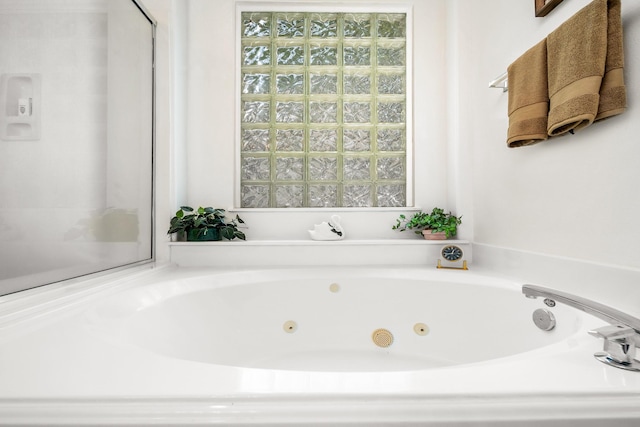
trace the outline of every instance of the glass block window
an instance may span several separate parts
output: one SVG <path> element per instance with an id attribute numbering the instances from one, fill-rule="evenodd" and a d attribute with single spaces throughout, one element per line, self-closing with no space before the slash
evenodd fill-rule
<path id="1" fill-rule="evenodd" d="M 325 13 L 243 12 L 241 30 L 240 164 L 241 208 L 335 207 L 401 207 L 406 205 L 407 172 L 406 129 L 407 108 L 406 49 L 406 13 Z"/>

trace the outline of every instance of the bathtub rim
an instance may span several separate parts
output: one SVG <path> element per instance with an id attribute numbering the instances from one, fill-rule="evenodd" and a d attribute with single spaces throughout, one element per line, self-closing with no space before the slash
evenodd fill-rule
<path id="1" fill-rule="evenodd" d="M 370 425 L 401 425 L 440 426 L 453 423 L 498 422 L 508 423 L 553 422 L 555 427 L 560 422 L 570 423 L 601 420 L 616 421 L 616 425 L 632 426 L 621 422 L 640 420 L 640 393 L 585 393 L 572 395 L 554 394 L 486 396 L 479 395 L 449 396 L 427 395 L 388 396 L 380 395 L 299 395 L 289 394 L 269 395 L 250 394 L 239 396 L 209 397 L 146 397 L 47 399 L 0 399 L 0 425 L 40 425 L 45 422 L 49 425 L 83 425 L 95 423 L 113 425 L 258 425 L 264 423 L 268 425 L 290 424 L 301 425 L 324 423 L 351 425 L 355 422 Z"/>

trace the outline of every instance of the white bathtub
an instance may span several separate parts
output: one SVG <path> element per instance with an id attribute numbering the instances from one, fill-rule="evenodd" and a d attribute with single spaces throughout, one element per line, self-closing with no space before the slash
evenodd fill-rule
<path id="1" fill-rule="evenodd" d="M 640 374 L 604 366 L 592 356 L 603 344 L 586 333 L 604 322 L 561 304 L 552 309 L 558 324 L 550 333 L 538 329 L 531 320 L 533 310 L 545 307 L 541 301 L 525 299 L 518 283 L 468 271 L 446 271 L 420 267 L 386 268 L 317 267 L 236 271 L 168 267 L 118 277 L 110 283 L 100 282 L 55 289 L 57 298 L 39 296 L 13 297 L 0 306 L 0 425 L 102 424 L 113 425 L 310 425 L 325 424 L 450 426 L 454 425 L 565 426 L 640 425 Z"/>

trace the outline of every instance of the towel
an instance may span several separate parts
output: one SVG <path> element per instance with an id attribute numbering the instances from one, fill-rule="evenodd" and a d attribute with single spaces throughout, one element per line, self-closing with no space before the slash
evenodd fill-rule
<path id="1" fill-rule="evenodd" d="M 623 112 L 626 102 L 624 84 L 620 85 L 622 74 L 622 38 L 620 14 L 620 0 L 594 0 L 547 36 L 548 64 L 548 82 L 550 101 L 550 107 L 548 121 L 548 136 L 556 136 L 581 129 L 593 123 L 602 107 L 601 119 Z M 604 85 L 605 65 L 611 67 Z M 615 19 L 616 13 L 619 21 L 609 24 L 609 14 Z M 601 89 L 603 93 L 601 106 Z"/>
<path id="2" fill-rule="evenodd" d="M 607 51 L 605 66 L 605 72 L 600 90 L 600 97 L 598 113 L 595 119 L 597 121 L 603 119 L 622 113 L 626 108 L 626 89 L 624 83 L 623 69 L 624 65 L 623 38 L 621 11 L 621 0 L 609 0 L 608 5 L 608 18 Z"/>
<path id="3" fill-rule="evenodd" d="M 547 139 L 547 120 L 549 100 L 547 84 L 547 50 L 546 39 L 544 39 L 513 62 L 507 69 L 509 86 L 508 97 L 508 106 L 509 126 L 507 134 L 507 145 L 511 148 L 532 145 Z"/>

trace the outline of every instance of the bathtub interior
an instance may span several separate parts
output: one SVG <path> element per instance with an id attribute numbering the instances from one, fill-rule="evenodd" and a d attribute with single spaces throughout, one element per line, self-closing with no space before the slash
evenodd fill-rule
<path id="1" fill-rule="evenodd" d="M 108 299 L 90 311 L 87 318 L 92 329 L 105 339 L 171 358 L 211 364 L 250 368 L 309 371 L 403 371 L 440 368 L 464 364 L 480 363 L 519 355 L 553 345 L 568 350 L 572 345 L 572 336 L 602 324 L 599 320 L 563 305 L 552 309 L 558 324 L 552 331 L 541 331 L 532 322 L 532 312 L 543 303 L 523 297 L 518 284 L 492 279 L 476 282 L 457 272 L 437 272 L 436 278 L 420 278 L 401 270 L 356 271 L 306 270 L 289 270 L 259 271 L 201 276 L 180 280 L 169 280 L 137 287 Z M 374 333 L 381 329 L 386 331 L 374 338 Z M 391 345 L 384 347 L 386 339 L 392 339 Z"/>

